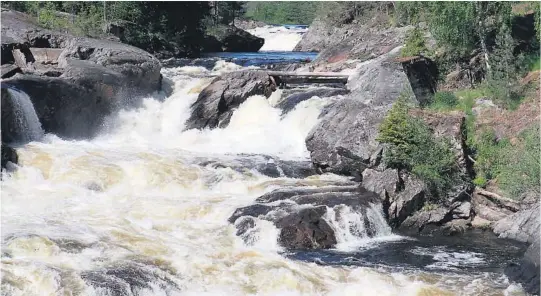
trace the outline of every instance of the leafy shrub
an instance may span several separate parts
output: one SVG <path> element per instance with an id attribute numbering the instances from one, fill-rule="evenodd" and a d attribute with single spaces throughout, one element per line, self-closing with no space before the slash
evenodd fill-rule
<path id="1" fill-rule="evenodd" d="M 401 96 L 395 103 L 380 126 L 379 131 L 378 141 L 389 145 L 384 156 L 384 161 L 386 166 L 399 169 L 403 169 L 412 173 L 424 181 L 432 192 L 433 197 L 442 197 L 446 191 L 454 185 L 454 181 L 457 179 L 458 167 L 455 161 L 456 157 L 448 140 L 442 139 L 436 139 L 427 124 L 420 119 L 413 116 L 408 113 L 410 108 L 404 96 Z"/>
<path id="2" fill-rule="evenodd" d="M 430 105 L 429 108 L 436 110 L 451 110 L 456 109 L 459 105 L 459 101 L 458 99 L 453 93 L 449 92 L 437 92 L 434 96 L 433 101 Z"/>

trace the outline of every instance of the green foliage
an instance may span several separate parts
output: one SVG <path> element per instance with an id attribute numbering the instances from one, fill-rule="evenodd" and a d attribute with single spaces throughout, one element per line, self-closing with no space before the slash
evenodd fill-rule
<path id="1" fill-rule="evenodd" d="M 476 179 L 479 184 L 481 179 L 485 185 L 488 180 L 496 180 L 500 188 L 512 198 L 517 199 L 522 198 L 525 193 L 540 193 L 540 170 L 541 166 L 540 157 L 540 144 L 539 127 L 535 126 L 521 133 L 517 139 L 517 143 L 513 144 L 507 139 L 496 140 L 496 137 L 493 131 L 484 131 L 477 137 L 474 144 L 476 160 L 475 167 L 477 175 Z"/>
<path id="2" fill-rule="evenodd" d="M 37 17 L 40 24 L 48 28 L 80 35 L 99 37 L 104 34 L 104 30 L 108 24 L 119 21 L 130 25 L 122 41 L 149 51 L 172 50 L 182 46 L 182 52 L 175 53 L 190 55 L 198 52 L 204 40 L 204 27 L 202 22 L 204 18 L 209 16 L 209 2 L 169 2 L 147 1 L 115 1 L 85 2 L 54 1 L 31 2 L 14 1 L 6 4 L 2 1 L 2 6 L 31 14 Z M 229 7 L 220 16 L 220 20 L 226 21 L 235 16 L 238 12 L 231 12 L 242 6 L 242 2 L 220 2 L 219 7 Z"/>
<path id="3" fill-rule="evenodd" d="M 475 186 L 481 187 L 485 187 L 488 182 L 488 180 L 486 180 L 484 176 L 480 175 L 482 176 L 476 176 L 478 177 L 474 178 L 473 183 Z"/>
<path id="4" fill-rule="evenodd" d="M 426 46 L 425 38 L 423 32 L 417 27 L 409 32 L 406 38 L 404 47 L 401 50 L 401 56 L 405 57 L 416 56 L 422 54 L 427 55 L 428 50 Z"/>
<path id="5" fill-rule="evenodd" d="M 378 141 L 389 145 L 384 157 L 385 164 L 389 167 L 406 170 L 414 174 L 426 183 L 432 193 L 433 197 L 443 197 L 446 190 L 452 187 L 457 177 L 458 171 L 458 167 L 455 161 L 455 156 L 448 141 L 444 139 L 436 139 L 428 126 L 420 119 L 409 114 L 410 107 L 409 107 L 405 96 L 401 96 L 395 103 L 381 124 L 379 130 Z"/>
<path id="6" fill-rule="evenodd" d="M 439 110 L 441 111 L 450 110 L 456 109 L 459 105 L 459 101 L 458 99 L 453 93 L 449 92 L 437 92 L 434 96 L 432 103 L 429 106 L 430 109 Z"/>
<path id="7" fill-rule="evenodd" d="M 276 2 L 259 1 L 255 2 L 247 2 L 245 17 L 271 24 L 289 24 L 310 25 L 316 14 L 319 4 L 318 2 L 304 2 L 298 1 Z"/>

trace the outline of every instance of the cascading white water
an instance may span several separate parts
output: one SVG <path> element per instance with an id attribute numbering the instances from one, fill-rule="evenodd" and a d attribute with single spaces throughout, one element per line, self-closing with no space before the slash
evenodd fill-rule
<path id="1" fill-rule="evenodd" d="M 10 88 L 7 88 L 7 90 L 12 108 L 14 124 L 17 128 L 17 132 L 15 133 L 21 142 L 27 142 L 40 139 L 44 134 L 42 127 L 31 100 L 27 94 L 21 91 Z"/>
<path id="2" fill-rule="evenodd" d="M 2 181 L 2 295 L 24 296 L 41 295 L 360 295 L 436 295 L 467 294 L 473 291 L 479 295 L 498 295 L 502 291 L 492 287 L 489 279 L 476 277 L 477 285 L 471 286 L 472 277 L 453 277 L 427 273 L 391 273 L 365 267 L 325 266 L 289 259 L 281 254 L 277 241 L 277 231 L 270 221 L 259 221 L 253 243 L 246 245 L 226 219 L 238 208 L 252 204 L 257 197 L 272 190 L 286 186 L 328 187 L 346 178 L 334 175 L 320 175 L 299 179 L 267 177 L 251 170 L 239 171 L 224 167 L 210 167 L 199 160 L 209 156 L 225 158 L 237 153 L 264 153 L 291 159 L 309 159 L 303 139 L 317 120 L 320 110 L 333 99 L 313 98 L 303 102 L 284 116 L 274 107 L 279 100 L 279 91 L 268 100 L 258 96 L 251 97 L 236 110 L 228 128 L 202 131 L 183 131 L 189 108 L 209 79 L 188 77 L 185 73 L 204 70 L 186 69 L 166 69 L 162 72 L 174 81 L 175 92 L 163 101 L 148 98 L 140 109 L 122 111 L 110 118 L 107 129 L 99 138 L 89 141 L 65 141 L 48 134 L 42 142 L 33 142 L 17 150 L 22 165 L 15 173 L 7 173 Z M 331 223 L 339 230 L 341 243 L 361 238 L 360 217 L 344 208 L 341 220 L 330 216 Z M 378 207 L 367 212 L 373 222 L 382 219 Z M 389 229 L 384 222 L 376 231 L 386 237 Z"/>
<path id="3" fill-rule="evenodd" d="M 284 26 L 267 26 L 263 27 L 260 27 L 248 30 L 248 32 L 254 35 L 265 39 L 265 42 L 263 46 L 259 51 L 292 51 L 302 38 L 302 36 L 309 30 L 304 28 L 288 28 Z"/>
<path id="4" fill-rule="evenodd" d="M 400 236 L 392 234 L 391 229 L 388 225 L 383 216 L 383 212 L 381 204 L 371 204 L 365 210 L 364 215 L 362 209 L 353 209 L 349 207 L 341 205 L 327 210 L 326 218 L 335 231 L 337 242 L 337 249 L 341 251 L 352 251 L 362 246 L 374 246 L 377 241 L 385 241 L 401 239 Z M 365 220 L 369 222 L 367 226 Z"/>

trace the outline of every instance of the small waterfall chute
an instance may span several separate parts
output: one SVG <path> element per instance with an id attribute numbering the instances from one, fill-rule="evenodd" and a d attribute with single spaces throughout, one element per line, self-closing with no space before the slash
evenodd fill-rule
<path id="1" fill-rule="evenodd" d="M 41 139 L 44 134 L 41 124 L 30 98 L 25 92 L 9 85 L 2 85 L 2 87 L 7 92 L 7 96 L 2 95 L 2 102 L 3 108 L 2 117 L 2 132 L 10 135 L 5 137 L 14 142 L 21 142 L 25 143 Z"/>

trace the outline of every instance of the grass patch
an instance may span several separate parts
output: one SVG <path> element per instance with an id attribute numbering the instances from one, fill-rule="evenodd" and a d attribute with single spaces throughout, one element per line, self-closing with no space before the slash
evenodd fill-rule
<path id="1" fill-rule="evenodd" d="M 497 140 L 493 131 L 483 131 L 475 140 L 474 147 L 476 154 L 476 160 L 475 167 L 477 174 L 474 183 L 479 186 L 485 186 L 488 180 L 495 180 L 499 187 L 511 198 L 519 200 L 523 198 L 526 193 L 540 194 L 540 169 L 541 165 L 540 158 L 540 134 L 539 126 L 535 126 L 522 132 L 513 143 L 508 139 L 503 139 Z"/>
<path id="2" fill-rule="evenodd" d="M 459 105 L 459 101 L 457 97 L 451 92 L 438 92 L 434 95 L 432 103 L 427 108 L 432 109 L 438 111 L 443 111 L 456 110 Z"/>

